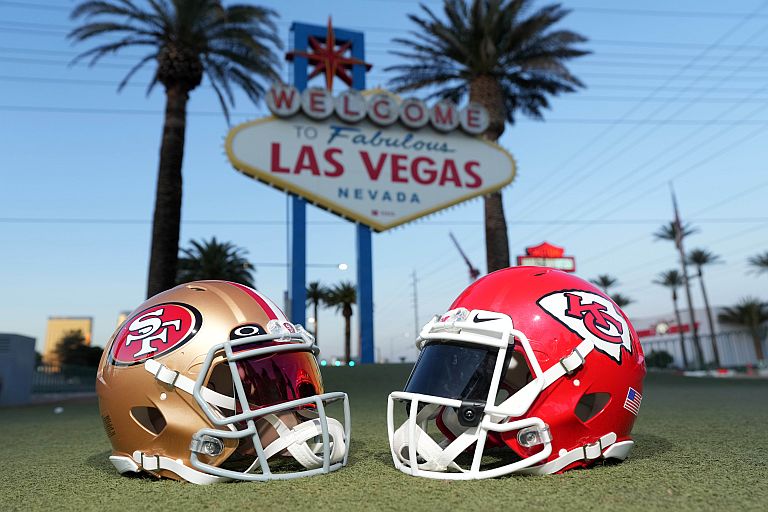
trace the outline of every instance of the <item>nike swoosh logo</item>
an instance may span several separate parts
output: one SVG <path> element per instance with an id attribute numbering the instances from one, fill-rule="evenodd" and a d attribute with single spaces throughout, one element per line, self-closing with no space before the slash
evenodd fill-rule
<path id="1" fill-rule="evenodd" d="M 478 323 L 496 320 L 500 319 L 498 318 L 500 317 L 481 318 L 478 316 L 476 316 L 473 320 L 474 323 Z"/>

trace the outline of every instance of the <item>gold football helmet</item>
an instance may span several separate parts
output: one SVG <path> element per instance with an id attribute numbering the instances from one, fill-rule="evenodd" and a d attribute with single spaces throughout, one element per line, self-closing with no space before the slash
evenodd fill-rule
<path id="1" fill-rule="evenodd" d="M 109 459 L 120 473 L 144 471 L 155 476 L 204 484 L 230 480 L 252 480 L 287 479 L 333 471 L 346 465 L 350 435 L 348 396 L 343 392 L 325 393 L 316 358 L 317 348 L 313 337 L 298 325 L 291 324 L 279 308 L 265 296 L 246 286 L 224 281 L 199 281 L 181 285 L 156 295 L 139 306 L 115 332 L 106 347 L 97 374 L 97 390 L 103 425 L 114 449 Z M 335 403 L 343 408 L 344 424 L 326 414 L 326 406 Z"/>

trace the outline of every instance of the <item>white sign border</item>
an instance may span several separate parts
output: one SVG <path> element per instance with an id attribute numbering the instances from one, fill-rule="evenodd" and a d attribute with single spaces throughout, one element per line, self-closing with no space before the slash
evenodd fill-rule
<path id="1" fill-rule="evenodd" d="M 509 159 L 511 166 L 511 172 L 509 178 L 498 184 L 482 189 L 478 189 L 447 203 L 442 204 L 428 210 L 399 219 L 391 223 L 380 223 L 360 215 L 337 204 L 333 204 L 308 190 L 302 188 L 269 172 L 252 166 L 236 157 L 232 148 L 235 137 L 242 131 L 256 125 L 277 121 L 286 121 L 286 119 L 272 115 L 243 123 L 231 128 L 225 140 L 225 150 L 229 160 L 236 170 L 267 185 L 282 191 L 287 191 L 303 198 L 312 204 L 354 222 L 368 226 L 377 232 L 382 232 L 408 223 L 452 207 L 469 200 L 498 191 L 510 184 L 515 178 L 517 174 L 517 167 L 515 159 L 510 153 L 500 146 L 479 136 L 474 137 L 466 135 L 488 145 L 504 154 Z M 307 121 L 314 122 L 311 118 L 306 117 Z M 298 116 L 293 116 L 289 119 L 294 119 Z"/>

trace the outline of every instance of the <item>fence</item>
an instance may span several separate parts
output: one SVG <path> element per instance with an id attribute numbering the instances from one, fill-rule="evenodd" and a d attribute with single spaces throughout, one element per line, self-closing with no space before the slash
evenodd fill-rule
<path id="1" fill-rule="evenodd" d="M 45 365 L 40 365 L 36 369 L 33 375 L 32 384 L 32 393 L 60 393 L 83 392 L 95 391 L 96 367 L 88 367 L 68 365 L 59 366 Z"/>
<path id="2" fill-rule="evenodd" d="M 752 337 L 749 332 L 743 330 L 718 333 L 715 336 L 721 367 L 743 367 L 749 365 L 757 365 L 757 358 Z M 680 338 L 679 334 L 640 339 L 645 354 L 662 350 L 668 352 L 674 359 L 673 365 L 680 368 L 684 368 Z M 711 334 L 699 334 L 699 339 L 705 364 L 705 366 L 714 366 L 714 359 Z M 697 354 L 692 334 L 686 334 L 683 338 L 689 369 L 697 366 Z M 768 352 L 766 345 L 768 328 L 763 327 L 760 332 L 760 337 L 764 354 Z"/>

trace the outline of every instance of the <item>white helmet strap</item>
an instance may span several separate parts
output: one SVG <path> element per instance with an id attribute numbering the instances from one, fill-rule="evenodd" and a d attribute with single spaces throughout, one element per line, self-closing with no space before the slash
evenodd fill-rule
<path id="1" fill-rule="evenodd" d="M 287 450 L 295 460 L 308 469 L 323 467 L 323 456 L 316 454 L 316 449 L 312 449 L 307 443 L 310 439 L 322 435 L 321 421 L 317 419 L 303 422 L 291 429 L 274 414 L 263 416 L 278 433 L 278 438 L 265 448 L 265 457 L 268 459 L 278 453 Z M 155 379 L 173 388 L 177 388 L 192 395 L 195 385 L 195 381 L 164 365 L 152 359 L 147 359 L 144 364 L 145 370 L 154 375 Z M 345 455 L 344 427 L 339 421 L 332 418 L 327 418 L 328 432 L 332 447 L 330 462 L 335 463 L 341 461 Z M 200 392 L 203 398 L 210 404 L 223 409 L 235 410 L 235 398 L 224 395 L 202 386 Z M 170 459 L 162 469 L 168 469 L 188 480 L 185 476 L 179 473 L 178 463 Z M 247 473 L 259 464 L 256 460 Z"/>
<path id="2" fill-rule="evenodd" d="M 288 427 L 280 418 L 273 414 L 263 416 L 279 434 L 277 439 L 264 448 L 264 454 L 267 459 L 278 453 L 287 450 L 294 459 L 307 469 L 321 468 L 323 464 L 323 456 L 316 453 L 318 446 L 310 447 L 308 441 L 323 434 L 320 419 L 302 422 L 292 428 Z M 342 460 L 345 452 L 344 429 L 341 423 L 333 418 L 327 418 L 328 433 L 332 447 L 330 457 L 330 462 L 335 463 Z M 258 465 L 257 460 L 252 467 Z"/>
<path id="3" fill-rule="evenodd" d="M 193 396 L 195 381 L 164 365 L 152 359 L 149 359 L 144 362 L 144 367 L 146 371 L 154 375 L 155 379 L 173 388 L 178 388 Z M 201 395 L 210 404 L 223 409 L 230 410 L 235 410 L 235 398 L 224 395 L 214 391 L 206 387 L 201 387 Z"/>

